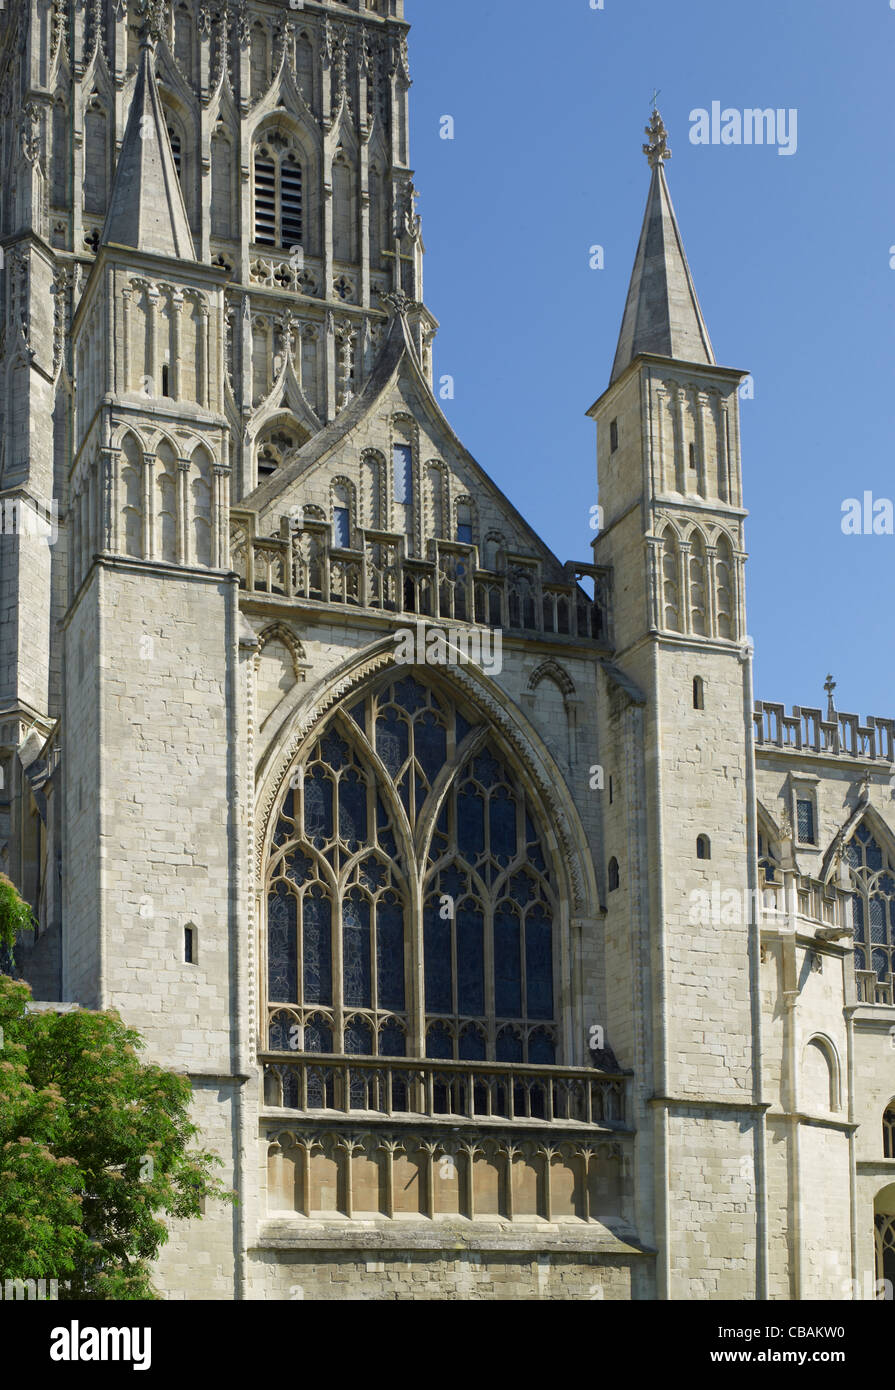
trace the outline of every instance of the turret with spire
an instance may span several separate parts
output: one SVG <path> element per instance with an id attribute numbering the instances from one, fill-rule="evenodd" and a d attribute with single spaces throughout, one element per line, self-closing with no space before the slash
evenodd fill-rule
<path id="1" fill-rule="evenodd" d="M 624 791 L 605 812 L 606 854 L 616 856 L 627 893 L 609 896 L 606 929 L 607 962 L 624 961 L 639 930 L 656 1008 L 656 1030 L 634 1067 L 650 1100 L 638 1125 L 643 1155 L 662 1153 L 668 1173 L 685 1172 L 691 1162 L 689 1105 L 699 1103 L 700 1152 L 730 1155 L 749 1174 L 753 1189 L 751 1117 L 734 1108 L 753 1097 L 749 924 L 736 912 L 708 925 L 693 914 L 694 897 L 717 883 L 740 904 L 757 881 L 744 849 L 754 805 L 752 755 L 746 733 L 751 714 L 750 657 L 745 643 L 744 550 L 740 478 L 738 387 L 743 373 L 718 366 L 695 289 L 666 177 L 670 138 L 658 109 L 654 107 L 643 148 L 652 174 L 609 387 L 589 412 L 598 425 L 598 480 L 605 525 L 594 546 L 597 563 L 612 567 L 617 676 L 607 676 L 601 718 L 625 731 Z M 661 1297 L 681 1297 L 687 1284 L 685 1242 L 737 1244 L 736 1222 L 756 1218 L 708 1210 L 705 1225 L 672 1183 L 656 1211 L 656 1240 L 669 1254 L 660 1275 Z M 649 846 L 639 861 L 626 857 L 636 825 Z M 712 988 L 705 989 L 704 961 L 712 960 Z M 629 690 L 641 691 L 640 705 L 626 697 Z"/>
<path id="2" fill-rule="evenodd" d="M 715 365 L 715 357 L 694 286 L 663 167 L 671 157 L 666 128 L 656 108 L 646 129 L 651 142 L 642 146 L 653 173 L 611 378 L 614 383 L 639 353 L 649 353 L 691 362 Z"/>

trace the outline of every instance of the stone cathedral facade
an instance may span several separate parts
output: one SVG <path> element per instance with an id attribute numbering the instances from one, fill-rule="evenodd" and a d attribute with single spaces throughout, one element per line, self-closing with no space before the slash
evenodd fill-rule
<path id="1" fill-rule="evenodd" d="M 403 0 L 70 0 L 10 0 L 0 13 L 0 502 L 0 843 L 3 866 L 33 905 L 38 927 L 18 956 L 37 999 L 116 1009 L 146 1037 L 150 1059 L 190 1074 L 197 1118 L 241 1201 L 173 1230 L 157 1272 L 169 1298 L 781 1299 L 878 1297 L 895 1277 L 895 722 L 822 709 L 754 702 L 747 630 L 738 371 L 716 364 L 667 188 L 665 128 L 653 113 L 647 210 L 609 385 L 594 406 L 603 527 L 586 560 L 558 560 L 453 434 L 432 391 L 433 316 L 423 304 L 423 249 L 408 144 L 408 52 Z M 501 638 L 498 662 L 466 660 L 469 638 Z"/>

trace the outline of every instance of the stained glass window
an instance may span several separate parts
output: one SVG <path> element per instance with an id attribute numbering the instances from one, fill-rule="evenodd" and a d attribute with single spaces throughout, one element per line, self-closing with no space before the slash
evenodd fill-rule
<path id="1" fill-rule="evenodd" d="M 890 982 L 895 965 L 895 866 L 891 857 L 874 838 L 867 826 L 861 823 L 846 849 L 846 856 L 854 874 L 857 891 L 853 894 L 854 966 L 859 971 L 872 970 L 880 981 Z"/>
<path id="2" fill-rule="evenodd" d="M 273 818 L 269 857 L 267 928 L 269 1048 L 402 1057 L 423 1054 L 445 1060 L 555 1063 L 557 1048 L 554 995 L 554 888 L 537 811 L 499 747 L 489 741 L 472 711 L 461 713 L 434 687 L 410 674 L 382 679 L 330 720 L 290 769 Z M 423 872 L 420 941 L 412 953 L 409 882 Z M 369 1074 L 355 1068 L 351 1081 L 352 1105 L 362 1105 Z M 409 972 L 413 960 L 421 960 L 421 998 Z M 320 1105 L 325 1091 L 315 1082 Z"/>

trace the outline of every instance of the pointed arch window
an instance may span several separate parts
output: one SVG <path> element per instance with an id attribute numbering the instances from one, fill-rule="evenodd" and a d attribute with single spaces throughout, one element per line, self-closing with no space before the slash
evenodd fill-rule
<path id="1" fill-rule="evenodd" d="M 255 148 L 253 165 L 254 177 L 254 239 L 256 244 L 286 249 L 303 243 L 303 167 L 298 149 L 288 135 L 276 129 L 265 133 Z"/>
<path id="2" fill-rule="evenodd" d="M 895 959 L 895 867 L 892 856 L 881 847 L 866 824 L 860 824 L 846 849 L 846 856 L 855 878 L 856 890 L 852 897 L 854 938 L 854 963 L 856 971 L 869 971 L 874 973 L 879 981 L 891 985 Z"/>
<path id="3" fill-rule="evenodd" d="M 554 1063 L 558 1047 L 555 1002 L 555 889 L 536 809 L 497 745 L 439 691 L 409 675 L 396 680 L 393 674 L 337 714 L 291 771 L 276 814 L 267 877 L 268 1047 L 336 1053 Z M 422 883 L 421 911 L 414 921 L 412 882 Z"/>
<path id="4" fill-rule="evenodd" d="M 883 1113 L 883 1154 L 885 1158 L 895 1159 L 895 1100 L 893 1100 Z"/>

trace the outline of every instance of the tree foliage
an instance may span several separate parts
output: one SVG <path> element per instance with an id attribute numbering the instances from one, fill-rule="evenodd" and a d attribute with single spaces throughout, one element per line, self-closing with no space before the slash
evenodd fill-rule
<path id="1" fill-rule="evenodd" d="M 82 1299 L 142 1299 L 154 1297 L 149 1266 L 168 1237 L 163 1217 L 199 1218 L 206 1198 L 234 1199 L 212 1172 L 221 1159 L 190 1147 L 199 1132 L 188 1116 L 192 1089 L 187 1078 L 139 1061 L 142 1038 L 113 1012 L 27 1012 L 31 989 L 25 984 L 0 975 L 0 1279 L 56 1278 L 70 1284 L 59 1296 Z"/>

